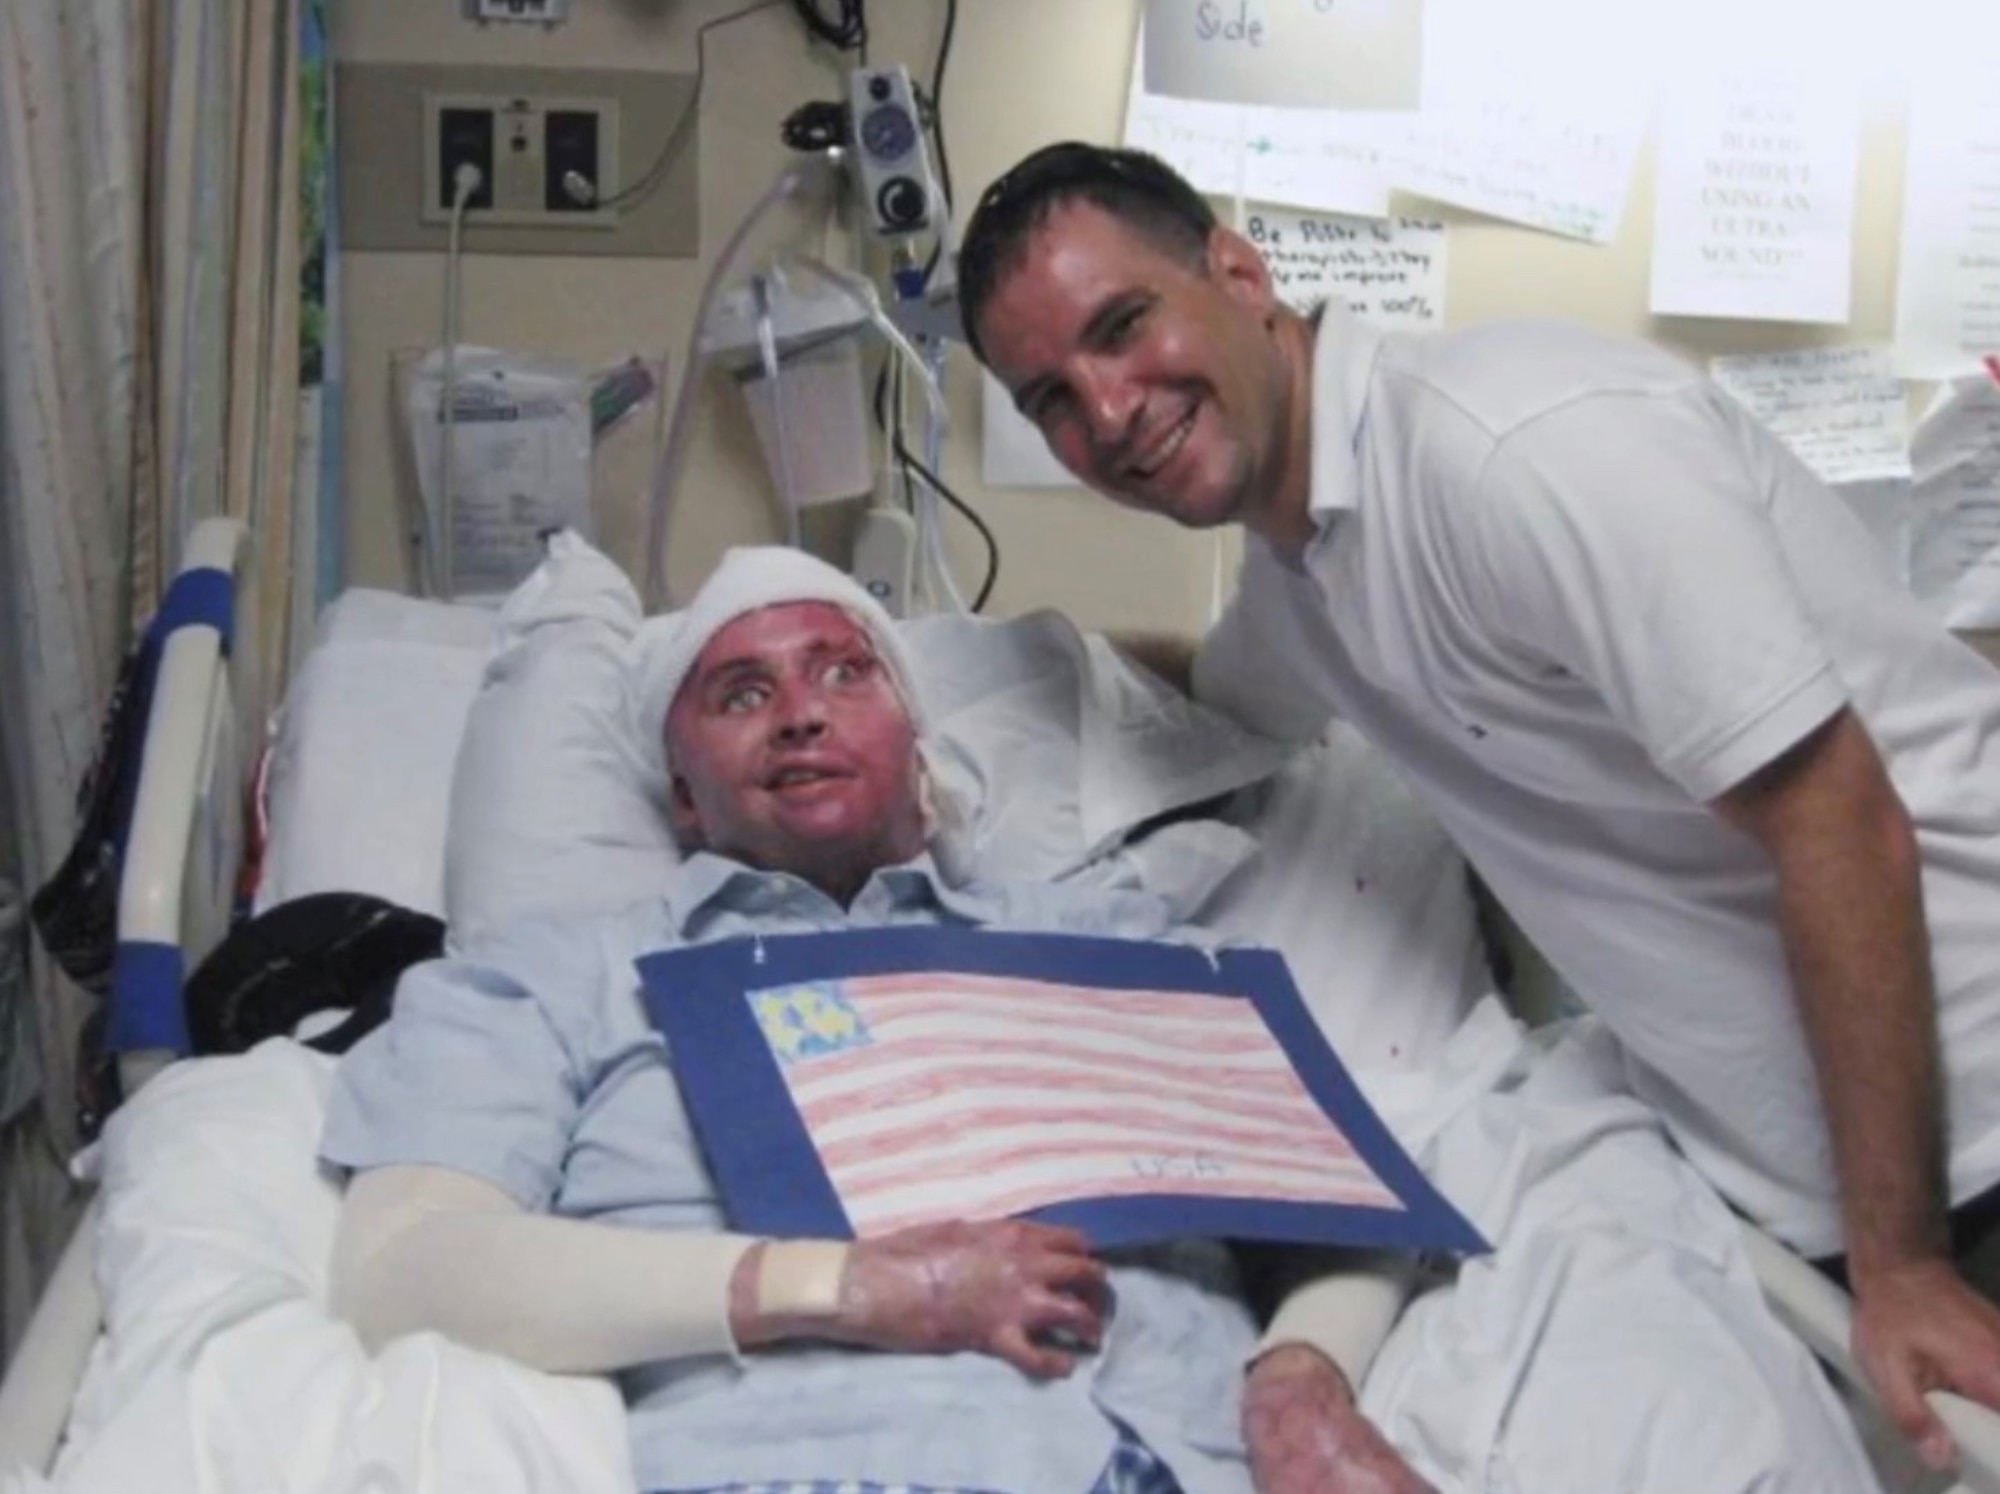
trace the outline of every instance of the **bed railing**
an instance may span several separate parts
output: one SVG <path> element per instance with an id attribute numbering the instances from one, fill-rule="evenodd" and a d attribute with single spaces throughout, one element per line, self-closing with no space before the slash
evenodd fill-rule
<path id="1" fill-rule="evenodd" d="M 235 580 L 245 532 L 233 519 L 204 520 L 190 535 L 183 564 L 148 635 L 155 635 L 160 649 L 145 732 L 144 765 L 123 855 L 117 920 L 118 945 L 107 1033 L 127 1094 L 188 1046 L 181 991 L 183 977 L 226 933 L 241 847 L 244 775 L 228 665 L 235 633 Z"/>
<path id="2" fill-rule="evenodd" d="M 128 1095 L 186 1046 L 172 1031 L 182 1020 L 180 979 L 225 933 L 241 851 L 244 777 L 228 666 L 234 637 L 238 571 L 244 555 L 244 528 L 234 520 L 213 517 L 198 524 L 188 537 L 183 563 L 148 633 L 158 650 L 144 735 L 143 764 L 124 847 L 117 917 L 118 950 L 111 995 L 113 1036 L 123 1036 L 119 1075 Z M 103 1315 L 94 1273 L 98 1204 L 93 1198 L 83 1212 L 0 1383 L 0 1468 L 50 1468 Z"/>
<path id="3" fill-rule="evenodd" d="M 1834 1283 L 1793 1252 L 1747 1222 L 1739 1232 L 1772 1314 L 1854 1390 L 1870 1411 L 1880 1412 L 1850 1351 L 1852 1300 Z M 2000 1415 L 1954 1394 L 1939 1391 L 1929 1394 L 1929 1404 L 1957 1440 L 1961 1457 L 1958 1483 L 1936 1485 L 1950 1494 L 2000 1494 Z"/>

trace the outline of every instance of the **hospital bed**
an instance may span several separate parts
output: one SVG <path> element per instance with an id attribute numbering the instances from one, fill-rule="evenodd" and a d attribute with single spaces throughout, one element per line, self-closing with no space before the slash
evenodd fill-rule
<path id="1" fill-rule="evenodd" d="M 342 1486 L 299 1470 L 339 1468 L 356 1487 L 620 1487 L 618 1402 L 605 1384 L 534 1377 L 440 1342 L 405 1341 L 363 1372 L 358 1344 L 317 1305 L 336 1195 L 311 1158 L 327 1064 L 294 1045 L 270 1044 L 243 1058 L 169 1063 L 166 1044 L 124 1062 L 131 1098 L 85 1166 L 101 1183 L 0 1385 L 0 1486 L 120 1487 L 120 1469 L 157 1487 L 272 1487 Z M 1183 704 L 1120 662 L 1108 647 L 1044 615 L 1004 625 L 949 618 L 912 625 L 926 690 L 946 728 L 939 773 L 959 795 L 1004 806 L 1038 791 L 1062 803 L 1041 816 L 992 811 L 963 825 L 963 844 L 1002 874 L 1132 878 L 1237 934 L 1270 938 L 1305 966 L 1336 956 L 1348 981 L 1403 990 L 1406 1000 L 1362 1004 L 1335 1039 L 1351 1063 L 1400 1059 L 1443 1043 L 1487 976 L 1456 855 L 1358 742 L 1329 739 L 1307 775 Z M 468 926 L 590 897 L 600 877 L 655 878 L 673 855 L 658 815 L 643 814 L 643 765 L 578 729 L 614 719 L 624 664 L 648 640 L 628 584 L 580 546 L 560 554 L 500 614 L 353 592 L 332 607 L 275 728 L 259 907 L 320 890 L 365 890 Z M 235 525 L 212 520 L 190 538 L 184 610 L 161 650 L 120 901 L 119 1019 L 171 1038 L 180 979 L 223 937 L 244 844 L 246 759 L 229 681 L 234 632 L 248 620 L 226 603 L 243 548 Z M 1966 1454 L 1959 1481 L 1919 1476 L 1855 1385 L 1844 1295 L 1787 1250 L 1745 1226 L 1739 1244 L 1773 1313 L 1839 1376 L 1888 1489 L 2000 1491 L 2000 1419 L 1947 1395 L 1933 1398 Z M 304 1331 L 311 1343 L 255 1378 L 282 1322 Z M 260 1421 L 302 1418 L 304 1447 L 262 1446 Z M 1244 885 L 1246 832 L 1266 836 L 1266 881 Z M 1284 842 L 1313 851 L 1316 882 L 1289 876 Z M 230 1238 L 230 1211 L 257 1221 L 261 1245 Z M 230 1433 L 224 1453 L 201 1445 L 212 1426 Z M 236 1269 L 265 1283 L 231 1295 Z M 494 1473 L 493 1457 L 517 1457 L 511 1476 Z M 192 1266 L 156 1239 L 197 1250 Z"/>

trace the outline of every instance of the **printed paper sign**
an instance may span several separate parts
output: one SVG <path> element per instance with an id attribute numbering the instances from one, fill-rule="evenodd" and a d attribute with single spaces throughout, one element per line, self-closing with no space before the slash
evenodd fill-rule
<path id="1" fill-rule="evenodd" d="M 1958 629 L 2000 628 L 2000 376 L 1981 375 L 1947 385 L 1913 436 L 1915 535 L 1911 568 L 1916 595 L 1931 603 L 1949 626 Z"/>
<path id="2" fill-rule="evenodd" d="M 1081 1227 L 1100 1246 L 1191 1236 L 1474 1250 L 1484 1245 L 1403 1154 L 1324 1043 L 1275 953 L 1245 949 L 1212 956 L 1191 948 L 1117 940 L 943 929 L 897 930 L 737 941 L 648 957 L 640 962 L 649 1012 L 668 1038 L 678 1078 L 735 1228 L 765 1234 L 867 1237 L 934 1221 L 1024 1216 Z"/>
<path id="3" fill-rule="evenodd" d="M 2000 352 L 2000 105 L 1987 87 L 1963 92 L 1941 84 L 1912 92 L 1897 301 L 1898 372 L 1912 379 L 1945 379 L 1983 372 L 1982 359 Z M 1979 53 L 1990 65 L 1991 49 Z"/>
<path id="4" fill-rule="evenodd" d="M 1650 303 L 1655 314 L 1841 324 L 1849 319 L 1853 232 L 1861 122 L 1853 92 L 1754 73 L 1726 77 L 1679 92 L 1664 113 L 1660 142 Z"/>

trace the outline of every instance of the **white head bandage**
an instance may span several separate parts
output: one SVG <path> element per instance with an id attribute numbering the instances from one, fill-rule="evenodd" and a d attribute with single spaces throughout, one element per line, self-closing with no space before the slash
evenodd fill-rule
<path id="1" fill-rule="evenodd" d="M 634 725 L 663 782 L 668 774 L 664 736 L 667 714 L 705 646 L 723 628 L 745 614 L 780 605 L 823 601 L 843 609 L 868 634 L 920 736 L 924 727 L 909 656 L 890 614 L 851 577 L 802 551 L 780 546 L 731 548 L 673 626 L 659 630 L 637 663 L 633 695 Z"/>

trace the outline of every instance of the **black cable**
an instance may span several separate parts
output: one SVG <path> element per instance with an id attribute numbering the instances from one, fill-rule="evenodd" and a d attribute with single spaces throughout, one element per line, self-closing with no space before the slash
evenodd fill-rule
<path id="1" fill-rule="evenodd" d="M 904 434 L 904 424 L 907 370 L 901 360 L 892 356 L 891 407 L 894 413 L 893 427 L 889 433 L 892 452 L 900 454 L 907 451 Z M 917 509 L 915 494 L 916 482 L 908 462 L 901 462 L 902 494 L 906 511 L 914 517 Z"/>
<path id="2" fill-rule="evenodd" d="M 692 91 L 686 105 L 676 118 L 660 151 L 646 171 L 632 185 L 597 201 L 597 208 L 617 207 L 650 194 L 664 175 L 682 135 L 696 116 L 701 100 L 705 78 L 705 44 L 709 31 L 782 3 L 785 0 L 757 0 L 757 2 L 702 24 L 697 30 L 697 67 Z M 797 5 L 804 0 L 792 0 Z"/>
<path id="3" fill-rule="evenodd" d="M 942 212 L 949 216 L 953 196 L 943 117 L 943 88 L 954 35 L 958 10 L 958 0 L 947 0 L 946 19 L 933 71 L 929 100 L 931 132 L 936 149 L 938 178 L 943 197 Z M 924 284 L 928 285 L 942 256 L 944 240 L 941 233 L 934 243 L 923 272 Z"/>
<path id="4" fill-rule="evenodd" d="M 794 8 L 811 34 L 841 51 L 866 51 L 868 36 L 864 0 L 837 0 L 838 18 L 830 21 L 820 8 L 819 0 L 793 0 Z"/>
<path id="5" fill-rule="evenodd" d="M 899 435 L 895 442 L 895 455 L 907 468 L 915 471 L 954 509 L 976 529 L 987 551 L 987 569 L 979 590 L 971 605 L 972 612 L 976 614 L 982 611 L 994 588 L 1000 571 L 1000 547 L 990 527 L 977 512 L 954 492 L 920 460 L 903 445 Z"/>
<path id="6" fill-rule="evenodd" d="M 847 105 L 838 102 L 812 101 L 797 107 L 781 124 L 781 138 L 787 147 L 796 151 L 811 153 L 824 152 L 846 144 L 849 130 Z"/>
<path id="7" fill-rule="evenodd" d="M 953 196 L 952 185 L 943 122 L 943 93 L 946 70 L 952 47 L 958 11 L 958 0 L 947 0 L 946 19 L 934 67 L 930 91 L 932 116 L 932 132 L 938 155 L 937 165 L 940 184 L 948 208 Z"/>
<path id="8" fill-rule="evenodd" d="M 981 611 L 993 592 L 1000 570 L 1000 546 L 985 520 L 912 454 L 903 440 L 901 421 L 901 390 L 902 366 L 891 353 L 879 370 L 872 397 L 876 425 L 889 439 L 891 453 L 902 471 L 905 505 L 914 512 L 913 475 L 923 478 L 976 529 L 987 551 L 987 569 L 971 607 L 974 614 Z M 894 394 L 896 417 L 893 429 L 888 414 L 892 370 L 897 384 Z"/>

